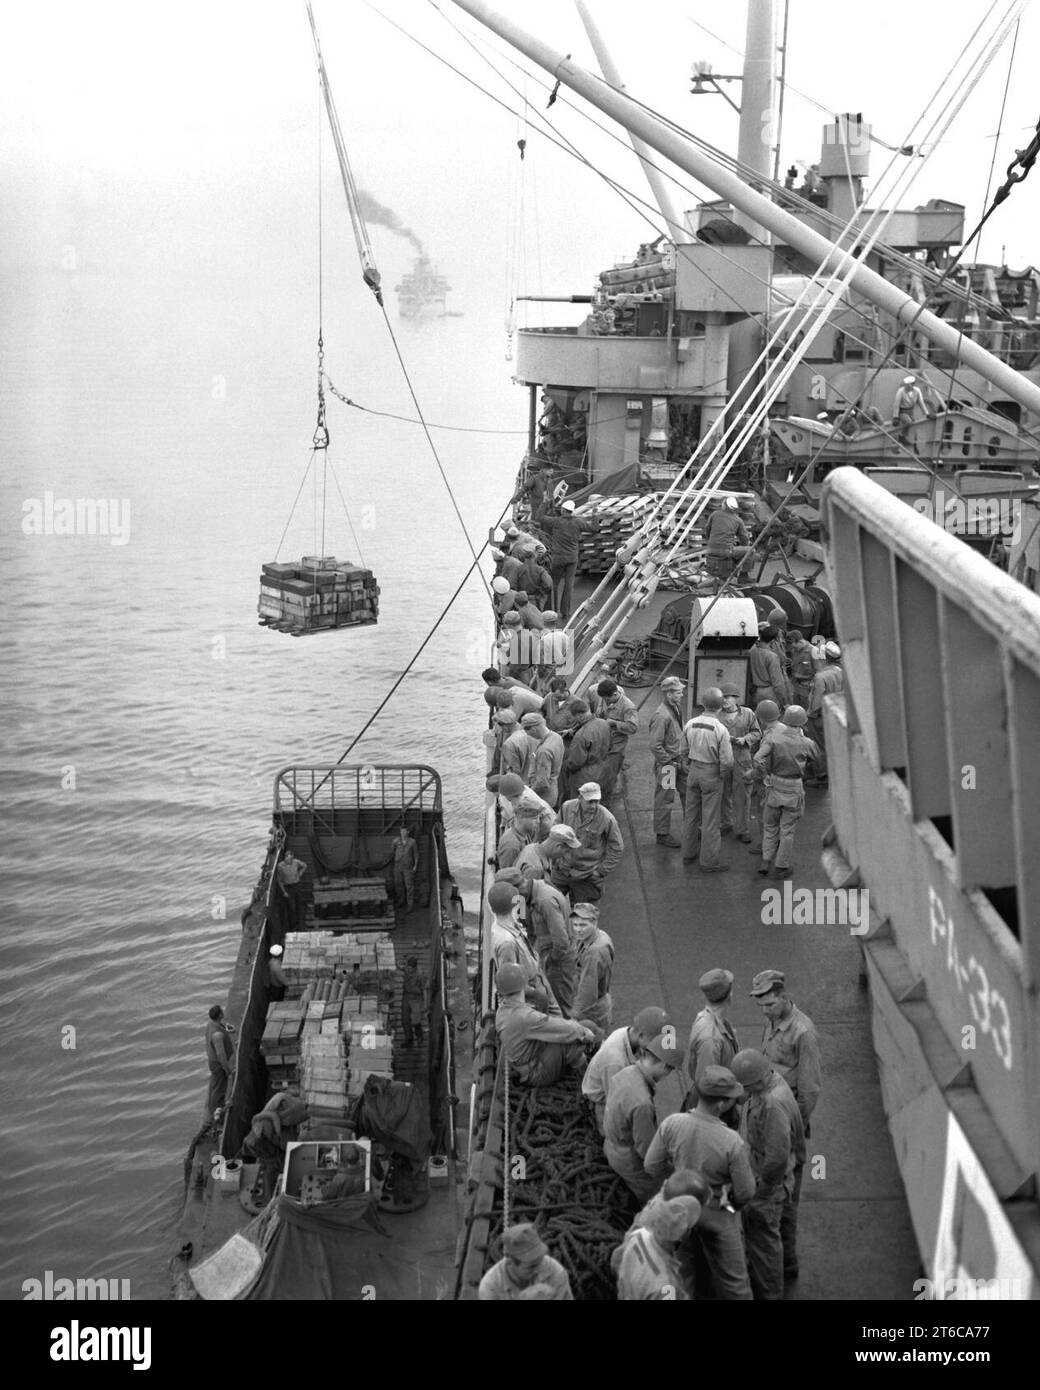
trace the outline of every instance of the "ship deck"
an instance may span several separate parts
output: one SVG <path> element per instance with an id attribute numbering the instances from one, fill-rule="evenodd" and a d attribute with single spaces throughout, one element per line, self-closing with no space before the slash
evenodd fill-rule
<path id="1" fill-rule="evenodd" d="M 737 976 L 730 1019 L 742 1046 L 758 1046 L 762 1036 L 762 1012 L 748 995 L 752 976 L 766 967 L 784 970 L 791 998 L 817 1025 L 824 1067 L 824 1090 L 813 1119 L 799 1221 L 800 1278 L 785 1294 L 795 1300 L 909 1300 L 921 1267 L 907 1204 L 885 1120 L 871 1038 L 868 992 L 861 978 L 861 950 L 847 926 L 764 925 L 762 889 L 783 889 L 784 883 L 759 878 L 747 846 L 730 835 L 723 839 L 722 861 L 733 865 L 729 873 L 709 876 L 682 862 L 681 851 L 656 845 L 652 818 L 653 784 L 646 726 L 659 698 L 655 690 L 643 709 L 640 731 L 629 743 L 623 787 L 613 804 L 627 848 L 603 895 L 602 923 L 617 947 L 612 989 L 615 1023 L 625 1022 L 650 1003 L 669 1010 L 683 1044 L 703 1000 L 696 981 L 708 968 L 725 967 Z M 829 888 L 819 860 L 820 839 L 830 820 L 826 790 L 808 789 L 806 813 L 797 830 L 793 888 Z M 673 810 L 673 831 L 679 832 L 679 809 Z M 638 701 L 644 691 L 628 691 Z"/>

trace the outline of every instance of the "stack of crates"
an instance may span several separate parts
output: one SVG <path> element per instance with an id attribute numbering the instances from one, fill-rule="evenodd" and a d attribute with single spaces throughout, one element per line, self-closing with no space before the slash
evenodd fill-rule
<path id="1" fill-rule="evenodd" d="M 281 1089 L 296 1082 L 305 1016 L 305 1007 L 300 1000 L 271 1003 L 269 1007 L 261 1042 L 261 1052 L 265 1059 L 269 1078 L 276 1089 Z"/>
<path id="2" fill-rule="evenodd" d="M 260 579 L 259 624 L 296 636 L 343 627 L 376 623 L 378 616 L 379 588 L 371 571 L 349 563 L 337 561 L 335 557 L 305 557 L 298 563 L 269 563 L 263 565 Z"/>

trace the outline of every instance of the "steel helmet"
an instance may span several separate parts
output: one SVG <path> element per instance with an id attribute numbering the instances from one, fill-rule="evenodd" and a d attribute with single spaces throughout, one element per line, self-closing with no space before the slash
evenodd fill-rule
<path id="1" fill-rule="evenodd" d="M 515 886 L 506 883 L 494 882 L 488 892 L 487 899 L 488 905 L 494 913 L 504 914 L 510 911 L 519 895 Z"/>
<path id="2" fill-rule="evenodd" d="M 524 791 L 525 785 L 522 778 L 517 773 L 507 773 L 501 777 L 498 790 L 506 798 L 518 796 Z"/>
<path id="3" fill-rule="evenodd" d="M 527 977 L 524 971 L 519 965 L 508 963 L 497 969 L 496 981 L 499 994 L 512 994 L 520 992 L 526 987 Z"/>
<path id="4" fill-rule="evenodd" d="M 760 721 L 764 719 L 771 721 L 775 721 L 779 718 L 780 714 L 779 706 L 773 701 L 769 700 L 763 700 L 757 704 L 754 711 L 756 716 Z"/>
<path id="5" fill-rule="evenodd" d="M 736 1054 L 731 1061 L 729 1070 L 739 1083 L 743 1086 L 758 1084 L 767 1077 L 771 1069 L 771 1063 L 762 1053 L 754 1049 L 744 1049 Z"/>
<path id="6" fill-rule="evenodd" d="M 808 723 L 808 717 L 806 711 L 802 706 L 792 704 L 786 708 L 782 717 L 782 722 L 789 726 L 798 728 L 803 727 Z"/>
<path id="7" fill-rule="evenodd" d="M 653 1038 L 645 1040 L 641 1044 L 644 1050 L 660 1061 L 675 1069 L 682 1065 L 684 1058 L 683 1052 L 679 1049 L 665 1045 L 663 1041 L 664 1034 L 662 1033 Z"/>

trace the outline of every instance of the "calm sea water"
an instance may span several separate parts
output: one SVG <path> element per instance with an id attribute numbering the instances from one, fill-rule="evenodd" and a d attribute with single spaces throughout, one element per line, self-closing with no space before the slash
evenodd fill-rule
<path id="1" fill-rule="evenodd" d="M 0 1248 L 0 1296 L 17 1299 L 30 1276 L 130 1278 L 133 1297 L 164 1297 L 181 1199 L 181 1159 L 200 1115 L 205 1083 L 203 1033 L 207 1006 L 222 997 L 239 943 L 238 911 L 264 858 L 273 770 L 290 761 L 335 761 L 425 635 L 469 564 L 468 550 L 420 430 L 329 404 L 333 459 L 365 556 L 383 588 L 378 627 L 295 640 L 256 626 L 258 565 L 272 557 L 308 458 L 314 422 L 314 280 L 252 258 L 248 267 L 209 263 L 205 274 L 156 264 L 96 263 L 59 271 L 30 261 L 4 274 L 1 395 L 6 462 L 0 493 L 3 545 L 4 808 L 7 816 L 2 1047 L 3 1244 Z M 483 759 L 479 673 L 488 606 L 474 579 L 356 755 L 357 761 L 427 761 L 443 774 L 452 865 L 471 908 L 479 879 Z M 524 430 L 526 397 L 510 383 L 499 313 L 480 307 L 478 286 L 463 316 L 416 325 L 393 324 L 430 420 Z M 328 370 L 352 399 L 410 416 L 412 411 L 376 307 L 351 284 L 327 313 Z M 523 436 L 434 433 L 472 535 L 487 530 L 508 495 Z M 103 497 L 129 506 L 129 539 L 23 535 L 23 503 Z M 307 488 L 281 558 L 314 552 L 313 495 Z M 325 551 L 358 558 L 331 481 Z M 227 921 L 213 920 L 214 899 L 226 899 Z"/>

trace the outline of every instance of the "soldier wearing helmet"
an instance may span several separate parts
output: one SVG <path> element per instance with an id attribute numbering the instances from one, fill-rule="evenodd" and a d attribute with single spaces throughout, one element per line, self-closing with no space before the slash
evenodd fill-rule
<path id="1" fill-rule="evenodd" d="M 820 749 L 803 731 L 808 718 L 802 706 L 788 705 L 780 722 L 763 742 L 754 760 L 755 766 L 763 776 L 766 793 L 763 814 L 762 860 L 757 872 L 764 877 L 772 871 L 780 879 L 791 875 L 795 828 L 804 811 L 804 774 L 807 763 L 814 769 L 819 765 Z"/>
<path id="2" fill-rule="evenodd" d="M 675 1030 L 668 1024 L 661 1034 L 644 1042 L 642 1053 L 634 1064 L 620 1070 L 610 1083 L 604 1118 L 604 1153 L 608 1163 L 641 1202 L 646 1202 L 657 1191 L 658 1181 L 648 1175 L 644 1167 L 644 1160 L 657 1131 L 654 1097 L 657 1084 L 683 1063 L 682 1053 L 675 1045 Z"/>
<path id="3" fill-rule="evenodd" d="M 784 1209 L 793 1191 L 795 1166 L 804 1163 L 806 1154 L 804 1128 L 798 1106 L 789 1087 L 763 1053 L 749 1048 L 736 1054 L 729 1068 L 748 1096 L 744 1122 L 752 1172 L 755 1179 L 755 1192 L 743 1213 L 747 1259 L 753 1295 L 757 1300 L 777 1301 L 783 1298 L 785 1255 L 781 1232 Z"/>
<path id="4" fill-rule="evenodd" d="M 579 1021 L 545 1014 L 526 1001 L 527 974 L 522 966 L 506 963 L 497 967 L 496 979 L 499 1001 L 495 1022 L 497 1034 L 510 1064 L 511 1080 L 533 1087 L 552 1085 L 567 1071 L 580 1073 L 584 1070 L 586 1044 L 596 1040 L 595 1031 Z"/>

